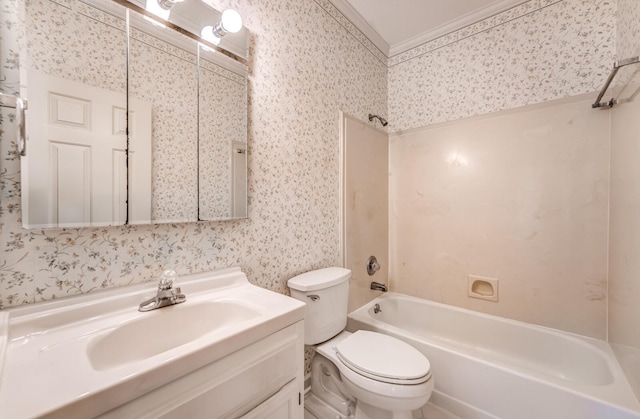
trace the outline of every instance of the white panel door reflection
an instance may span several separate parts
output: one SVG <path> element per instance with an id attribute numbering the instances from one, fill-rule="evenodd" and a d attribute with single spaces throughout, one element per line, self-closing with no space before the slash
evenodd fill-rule
<path id="1" fill-rule="evenodd" d="M 28 88 L 29 108 L 27 116 L 28 138 L 27 157 L 22 159 L 23 187 L 23 225 L 27 228 L 46 228 L 123 225 L 127 220 L 127 140 L 126 95 L 48 75 L 31 69 L 28 73 Z"/>

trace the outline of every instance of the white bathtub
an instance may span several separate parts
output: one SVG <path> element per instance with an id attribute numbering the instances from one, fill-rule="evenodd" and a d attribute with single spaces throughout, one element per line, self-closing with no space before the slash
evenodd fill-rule
<path id="1" fill-rule="evenodd" d="M 574 335 L 556 330 L 471 311 L 395 293 L 387 293 L 350 314 L 347 329 L 353 331 L 360 329 L 376 331 L 394 336 L 415 346 L 429 358 L 435 380 L 434 403 L 466 419 L 482 418 L 530 419 L 617 419 L 640 418 L 640 405 L 635 398 L 607 342 Z M 374 314 L 374 304 L 379 304 L 382 311 Z"/>

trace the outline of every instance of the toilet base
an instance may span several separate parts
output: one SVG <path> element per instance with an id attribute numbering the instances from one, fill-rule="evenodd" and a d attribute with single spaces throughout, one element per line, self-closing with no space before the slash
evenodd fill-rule
<path id="1" fill-rule="evenodd" d="M 312 360 L 311 371 L 311 390 L 305 398 L 305 409 L 319 418 L 342 419 L 412 419 L 412 411 L 393 412 L 369 405 L 360 400 L 356 400 L 354 396 L 348 392 L 344 385 L 342 377 L 338 369 L 332 361 L 317 352 Z"/>
<path id="2" fill-rule="evenodd" d="M 345 415 L 337 410 L 326 402 L 310 392 L 305 398 L 305 410 L 312 414 L 315 418 L 322 419 L 413 419 L 413 412 L 397 412 L 381 411 L 358 401 L 356 405 L 354 414 Z"/>
<path id="3" fill-rule="evenodd" d="M 356 405 L 355 419 L 413 419 L 412 411 L 396 412 L 384 411 L 379 409 L 379 408 L 368 405 L 360 401 L 358 401 Z"/>
<path id="4" fill-rule="evenodd" d="M 311 366 L 311 391 L 305 398 L 305 408 L 320 418 L 343 419 L 354 419 L 355 407 L 355 399 L 347 395 L 341 380 L 340 374 L 336 366 L 329 360 L 319 354 L 315 354 Z"/>
<path id="5" fill-rule="evenodd" d="M 353 415 L 345 415 L 335 409 L 330 405 L 326 402 L 322 400 L 315 395 L 309 392 L 305 398 L 304 403 L 305 410 L 310 413 L 316 418 L 321 419 L 329 418 L 330 419 L 355 419 Z"/>

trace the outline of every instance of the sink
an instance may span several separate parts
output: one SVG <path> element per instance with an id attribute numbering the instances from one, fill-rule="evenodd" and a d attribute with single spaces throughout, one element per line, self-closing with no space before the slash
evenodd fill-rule
<path id="1" fill-rule="evenodd" d="M 92 367 L 97 371 L 101 371 L 122 366 L 129 363 L 146 359 L 188 343 L 209 333 L 213 333 L 223 328 L 232 327 L 242 322 L 259 316 L 261 312 L 239 301 L 228 300 L 224 301 L 206 302 L 190 305 L 189 303 L 167 307 L 150 312 L 144 313 L 137 318 L 119 325 L 106 334 L 95 338 L 87 345 L 87 356 Z"/>
<path id="2" fill-rule="evenodd" d="M 187 298 L 186 302 L 143 313 L 138 311 L 139 304 L 157 292 L 157 283 L 142 284 L 14 308 L 0 311 L 0 419 L 21 419 L 27 417 L 67 418 L 96 417 L 216 362 L 232 358 L 241 350 L 303 320 L 305 303 L 254 285 L 238 267 L 181 276 L 179 284 Z"/>

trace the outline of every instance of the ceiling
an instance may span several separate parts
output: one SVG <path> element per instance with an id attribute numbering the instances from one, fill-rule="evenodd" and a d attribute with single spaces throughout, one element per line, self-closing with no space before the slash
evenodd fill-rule
<path id="1" fill-rule="evenodd" d="M 527 0 L 331 0 L 335 5 L 344 14 L 380 49 L 389 56 L 393 56 L 426 42 L 511 8 Z"/>

